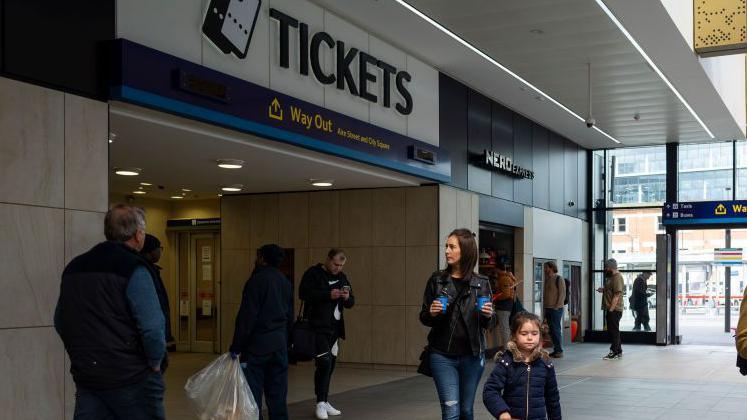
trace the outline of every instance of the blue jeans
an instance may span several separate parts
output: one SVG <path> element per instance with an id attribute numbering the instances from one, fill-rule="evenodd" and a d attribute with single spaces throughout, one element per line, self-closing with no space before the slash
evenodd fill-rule
<path id="1" fill-rule="evenodd" d="M 286 350 L 280 350 L 270 354 L 258 356 L 248 355 L 246 363 L 242 363 L 243 371 L 260 413 L 260 420 L 262 420 L 262 397 L 264 392 L 267 405 L 269 418 L 273 420 L 288 420 L 287 404 L 288 374 L 288 358 Z"/>
<path id="2" fill-rule="evenodd" d="M 144 380 L 139 383 L 119 388 L 106 390 L 93 390 L 80 387 L 76 387 L 76 400 L 74 420 L 107 420 L 111 419 L 144 420 L 161 420 L 166 418 L 163 403 L 163 399 L 165 388 L 163 378 L 160 373 L 150 373 Z"/>
<path id="3" fill-rule="evenodd" d="M 559 353 L 563 352 L 562 345 L 562 320 L 564 308 L 557 309 L 545 308 L 545 316 L 548 324 L 549 330 L 554 347 L 554 351 Z"/>
<path id="4" fill-rule="evenodd" d="M 474 356 L 447 356 L 433 352 L 430 357 L 430 363 L 441 406 L 442 420 L 473 420 L 473 408 L 476 391 L 484 369 L 485 363 L 484 355 Z"/>

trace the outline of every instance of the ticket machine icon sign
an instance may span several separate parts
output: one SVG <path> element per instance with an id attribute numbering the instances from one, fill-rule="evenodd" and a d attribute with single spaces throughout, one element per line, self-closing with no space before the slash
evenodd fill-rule
<path id="1" fill-rule="evenodd" d="M 717 215 L 725 215 L 727 214 L 727 210 L 725 206 L 723 204 L 719 204 L 715 209 L 714 214 Z"/>

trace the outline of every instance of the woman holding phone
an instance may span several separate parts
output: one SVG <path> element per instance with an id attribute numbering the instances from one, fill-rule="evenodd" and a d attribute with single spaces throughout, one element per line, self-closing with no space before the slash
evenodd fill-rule
<path id="1" fill-rule="evenodd" d="M 420 320 L 425 326 L 432 327 L 428 337 L 429 363 L 440 401 L 443 420 L 472 420 L 475 395 L 485 364 L 485 329 L 492 329 L 496 320 L 491 301 L 492 291 L 487 278 L 475 272 L 478 256 L 477 246 L 474 233 L 467 229 L 455 229 L 448 237 L 445 247 L 446 268 L 431 275 L 425 288 Z"/>

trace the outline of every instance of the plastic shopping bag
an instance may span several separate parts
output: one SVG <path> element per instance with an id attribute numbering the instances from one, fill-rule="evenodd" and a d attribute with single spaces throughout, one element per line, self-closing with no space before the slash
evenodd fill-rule
<path id="1" fill-rule="evenodd" d="M 257 420 L 259 415 L 257 406 L 240 366 L 239 360 L 231 358 L 230 353 L 225 353 L 188 379 L 185 388 L 188 397 L 192 402 L 200 419 L 205 420 Z"/>

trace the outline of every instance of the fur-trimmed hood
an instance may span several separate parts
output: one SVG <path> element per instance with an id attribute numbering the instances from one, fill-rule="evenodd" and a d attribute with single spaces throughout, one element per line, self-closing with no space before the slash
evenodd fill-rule
<path id="1" fill-rule="evenodd" d="M 517 363 L 526 363 L 524 357 L 520 351 L 515 341 L 512 340 L 507 343 L 505 351 L 497 353 L 495 357 L 496 361 L 501 359 L 504 354 L 510 355 L 513 361 Z M 538 345 L 531 354 L 529 358 L 529 362 L 530 364 L 539 359 L 548 364 L 550 363 L 550 358 L 548 353 L 543 349 L 541 345 Z"/>

